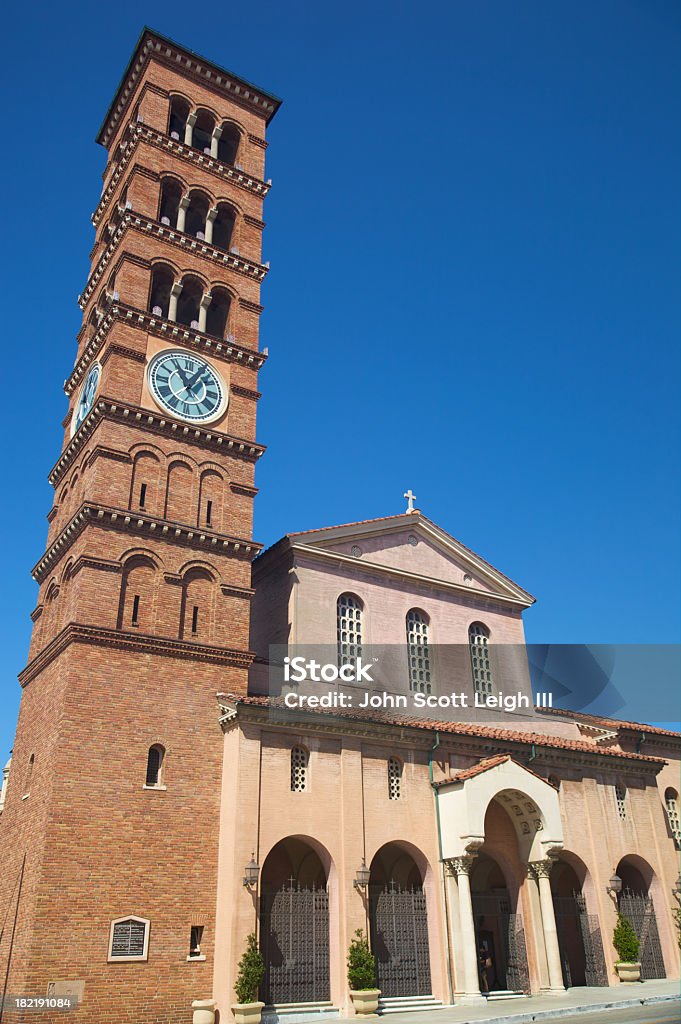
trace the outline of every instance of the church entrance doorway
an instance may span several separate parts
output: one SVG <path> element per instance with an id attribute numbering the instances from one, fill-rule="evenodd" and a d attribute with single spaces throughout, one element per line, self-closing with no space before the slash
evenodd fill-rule
<path id="1" fill-rule="evenodd" d="M 397 844 L 385 844 L 372 859 L 369 887 L 369 907 L 371 944 L 377 967 L 377 986 L 384 998 L 425 995 L 431 995 L 430 959 L 426 899 L 421 872 L 411 855 Z"/>
<path id="2" fill-rule="evenodd" d="M 583 878 L 587 869 L 578 863 L 578 870 L 560 856 L 551 871 L 551 886 L 564 985 L 568 988 L 578 986 L 608 986 L 608 980 L 598 916 L 588 914 L 586 898 L 582 890 Z"/>
<path id="3" fill-rule="evenodd" d="M 265 963 L 265 974 L 260 997 L 267 1005 L 327 1001 L 330 997 L 329 966 L 329 904 L 326 872 L 318 853 L 300 837 L 290 837 L 277 844 L 266 858 L 261 875 L 260 924 L 261 946 Z"/>
<path id="4" fill-rule="evenodd" d="M 471 870 L 470 882 L 482 992 L 506 991 L 525 992 L 529 990 L 529 975 L 524 931 L 522 919 L 509 892 L 503 872 L 495 860 L 482 852 L 475 860 Z"/>
<path id="5" fill-rule="evenodd" d="M 641 981 L 666 978 L 666 975 L 653 900 L 649 890 L 653 879 L 653 870 L 640 857 L 624 857 L 618 864 L 616 873 L 622 879 L 622 889 L 618 897 L 618 912 L 629 919 L 640 942 L 639 959 L 641 963 Z"/>

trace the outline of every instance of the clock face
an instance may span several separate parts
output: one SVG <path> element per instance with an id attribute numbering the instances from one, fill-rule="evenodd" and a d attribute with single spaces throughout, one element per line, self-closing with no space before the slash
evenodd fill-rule
<path id="1" fill-rule="evenodd" d="M 89 371 L 82 387 L 74 410 L 71 427 L 71 431 L 72 437 L 79 428 L 91 410 L 93 406 L 101 374 L 101 364 L 95 363 Z"/>
<path id="2" fill-rule="evenodd" d="M 160 407 L 179 419 L 191 422 L 204 423 L 217 419 L 224 413 L 228 399 L 227 389 L 219 374 L 207 361 L 193 354 L 180 350 L 159 352 L 150 362 L 148 368 L 148 381 L 150 390 L 155 400 Z"/>

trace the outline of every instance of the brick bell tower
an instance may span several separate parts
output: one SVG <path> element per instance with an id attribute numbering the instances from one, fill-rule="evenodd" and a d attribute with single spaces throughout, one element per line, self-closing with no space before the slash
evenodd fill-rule
<path id="1" fill-rule="evenodd" d="M 97 138 L 108 152 L 101 198 L 93 216 L 96 233 L 89 276 L 79 300 L 83 316 L 74 368 L 64 387 L 70 401 L 61 453 L 49 477 L 55 492 L 45 553 L 32 571 L 40 587 L 27 666 L 19 677 L 24 691 L 0 832 L 3 868 L 0 883 L 0 977 L 6 993 L 39 996 L 75 993 L 82 1000 L 68 1019 L 123 1023 L 190 1021 L 192 999 L 211 997 L 215 966 L 213 953 L 222 743 L 215 693 L 247 690 L 251 560 L 260 548 L 251 538 L 255 464 L 263 450 L 255 440 L 258 371 L 265 359 L 258 347 L 261 284 L 267 272 L 261 252 L 266 127 L 280 105 L 278 99 L 151 31 L 143 31 Z M 2 1020 L 22 1020 L 5 1005 Z M 63 1014 L 43 1013 L 41 1020 L 64 1020 Z"/>

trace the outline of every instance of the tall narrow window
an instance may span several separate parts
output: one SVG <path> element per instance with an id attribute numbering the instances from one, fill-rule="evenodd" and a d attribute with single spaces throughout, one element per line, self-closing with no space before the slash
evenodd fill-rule
<path id="1" fill-rule="evenodd" d="M 488 629 L 482 622 L 474 622 L 469 628 L 469 643 L 471 658 L 473 679 L 475 692 L 485 697 L 491 695 L 493 690 L 489 644 L 490 634 Z"/>
<path id="2" fill-rule="evenodd" d="M 353 663 L 362 655 L 362 604 L 356 596 L 345 592 L 337 599 L 337 645 L 339 666 Z"/>
<path id="3" fill-rule="evenodd" d="M 192 633 L 195 634 L 198 632 L 198 628 L 199 606 L 193 606 L 192 615 Z"/>
<path id="4" fill-rule="evenodd" d="M 622 821 L 627 819 L 627 802 L 626 804 L 627 792 L 626 788 L 622 783 L 616 783 L 614 788 L 615 792 L 616 804 L 619 817 Z"/>
<path id="5" fill-rule="evenodd" d="M 204 959 L 201 955 L 201 944 L 204 930 L 204 926 L 193 925 L 190 929 L 189 954 L 188 959 L 195 959 L 199 958 Z"/>
<path id="6" fill-rule="evenodd" d="M 291 774 L 290 787 L 292 792 L 302 792 L 307 790 L 308 780 L 308 753 L 303 747 L 295 746 L 291 752 Z"/>
<path id="7" fill-rule="evenodd" d="M 160 744 L 154 744 L 149 749 L 148 754 L 146 776 L 146 786 L 153 787 L 161 786 L 162 782 L 162 770 L 165 750 Z"/>
<path id="8" fill-rule="evenodd" d="M 398 758 L 391 757 L 388 761 L 388 794 L 390 800 L 399 800 L 401 796 L 402 765 Z"/>
<path id="9" fill-rule="evenodd" d="M 144 509 L 145 505 L 147 489 L 147 484 L 143 483 L 140 487 L 139 504 L 140 509 Z"/>
<path id="10" fill-rule="evenodd" d="M 409 674 L 410 689 L 417 692 L 430 693 L 432 680 L 428 630 L 428 621 L 425 615 L 417 609 L 412 609 L 407 613 L 406 622 Z"/>
<path id="11" fill-rule="evenodd" d="M 131 622 L 134 626 L 138 625 L 139 620 L 140 600 L 140 595 L 134 595 L 133 602 Z"/>
<path id="12" fill-rule="evenodd" d="M 673 788 L 668 788 L 665 793 L 665 802 L 670 830 L 677 846 L 681 843 L 681 825 L 679 811 L 678 793 Z"/>
<path id="13" fill-rule="evenodd" d="M 212 512 L 213 502 L 209 499 L 206 504 L 206 524 L 211 526 Z"/>

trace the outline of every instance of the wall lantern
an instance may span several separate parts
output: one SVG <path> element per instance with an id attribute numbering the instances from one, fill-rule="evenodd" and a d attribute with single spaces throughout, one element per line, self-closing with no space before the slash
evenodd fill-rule
<path id="1" fill-rule="evenodd" d="M 615 872 L 606 887 L 606 891 L 612 896 L 616 897 L 622 892 L 622 880 Z"/>
<path id="2" fill-rule="evenodd" d="M 363 858 L 361 865 L 357 870 L 355 879 L 353 881 L 353 885 L 355 889 L 360 890 L 368 887 L 370 879 L 370 870 L 365 863 L 365 859 Z"/>
<path id="3" fill-rule="evenodd" d="M 243 883 L 244 887 L 257 887 L 260 869 L 253 852 L 250 862 L 246 866 L 244 870 Z"/>

